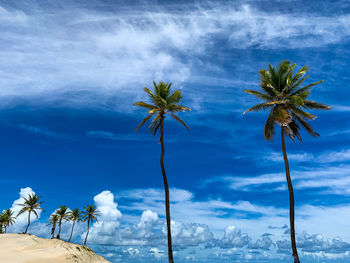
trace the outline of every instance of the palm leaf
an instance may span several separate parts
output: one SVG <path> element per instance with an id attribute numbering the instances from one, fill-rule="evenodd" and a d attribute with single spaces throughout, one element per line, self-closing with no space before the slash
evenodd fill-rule
<path id="1" fill-rule="evenodd" d="M 271 102 L 269 103 L 262 103 L 254 106 L 243 112 L 243 114 L 247 114 L 245 113 L 253 111 L 258 111 L 262 109 L 265 110 L 274 106 L 277 102 L 275 103 L 271 103 Z M 279 101 L 280 104 L 283 101 Z"/>
<path id="2" fill-rule="evenodd" d="M 138 131 L 138 129 L 148 121 L 153 115 L 151 115 L 147 116 L 146 118 L 144 118 L 142 122 L 137 126 L 136 131 Z"/>
<path id="3" fill-rule="evenodd" d="M 183 120 L 174 114 L 170 114 L 173 119 L 180 123 L 184 126 L 185 126 L 188 131 L 189 129 L 189 128 Z"/>
<path id="4" fill-rule="evenodd" d="M 272 140 L 274 135 L 274 127 L 275 123 L 273 113 L 273 111 L 271 111 L 267 120 L 264 127 L 264 136 L 266 140 Z"/>
<path id="5" fill-rule="evenodd" d="M 292 114 L 293 116 L 300 124 L 311 136 L 315 137 L 320 136 L 317 132 L 314 131 L 310 124 L 305 121 L 305 120 L 296 114 Z"/>
<path id="6" fill-rule="evenodd" d="M 297 95 L 303 93 L 303 92 L 308 90 L 312 88 L 312 87 L 316 85 L 324 82 L 324 80 L 320 80 L 322 81 L 318 81 L 310 84 L 292 93 L 291 95 Z"/>
<path id="7" fill-rule="evenodd" d="M 132 105 L 135 106 L 139 106 L 144 108 L 152 110 L 157 108 L 156 107 L 156 106 L 140 101 L 141 102 L 136 102 Z"/>
<path id="8" fill-rule="evenodd" d="M 312 101 L 304 101 L 304 107 L 311 109 L 315 109 L 330 110 L 331 108 L 330 106 L 325 104 Z"/>
<path id="9" fill-rule="evenodd" d="M 254 90 L 245 90 L 243 91 L 249 94 L 253 95 L 261 99 L 268 101 L 273 101 L 274 97 L 266 94 L 264 94 Z"/>

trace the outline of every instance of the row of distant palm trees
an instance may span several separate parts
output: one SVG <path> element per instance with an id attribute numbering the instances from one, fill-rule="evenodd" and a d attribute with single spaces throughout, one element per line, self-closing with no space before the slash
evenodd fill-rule
<path id="1" fill-rule="evenodd" d="M 294 213 L 294 196 L 285 144 L 285 135 L 290 137 L 294 142 L 295 137 L 302 141 L 299 131 L 302 127 L 312 136 L 316 137 L 320 135 L 315 132 L 308 122 L 308 120 L 312 120 L 317 117 L 305 111 L 309 109 L 328 110 L 332 107 L 308 99 L 312 87 L 324 81 L 315 82 L 302 87 L 303 83 L 310 75 L 306 75 L 308 69 L 305 65 L 294 74 L 294 69 L 297 64 L 292 64 L 288 61 L 282 61 L 278 66 L 272 67 L 269 63 L 268 70 L 263 69 L 259 70 L 261 91 L 251 90 L 244 90 L 244 92 L 253 95 L 259 99 L 263 100 L 263 103 L 258 104 L 243 113 L 262 110 L 270 110 L 269 115 L 264 128 L 264 135 L 266 140 L 272 140 L 274 136 L 276 123 L 281 127 L 281 141 L 282 149 L 285 165 L 286 178 L 288 186 L 290 203 L 290 230 L 292 253 L 294 259 L 294 263 L 300 263 L 295 240 Z M 160 130 L 159 142 L 161 145 L 161 151 L 160 164 L 163 178 L 165 193 L 165 204 L 168 244 L 168 259 L 169 263 L 174 263 L 172 247 L 169 192 L 168 182 L 164 165 L 164 119 L 168 116 L 183 125 L 189 130 L 189 128 L 182 119 L 175 115 L 178 112 L 190 111 L 191 109 L 180 104 L 182 97 L 181 92 L 178 90 L 172 93 L 171 88 L 172 83 L 154 82 L 154 91 L 144 88 L 149 98 L 150 104 L 142 101 L 134 103 L 134 105 L 144 108 L 148 111 L 148 115 L 138 126 L 136 130 L 147 122 L 150 122 L 149 131 L 155 135 Z"/>
<path id="2" fill-rule="evenodd" d="M 51 232 L 51 238 L 54 238 L 60 239 L 62 225 L 63 221 L 69 221 L 73 222 L 70 235 L 68 242 L 71 242 L 71 240 L 76 222 L 87 222 L 87 231 L 84 242 L 85 246 L 87 241 L 90 225 L 94 221 L 98 221 L 97 219 L 100 215 L 95 205 L 87 205 L 82 212 L 78 208 L 71 210 L 66 206 L 61 206 L 50 216 L 49 221 L 49 225 L 52 225 Z M 24 197 L 24 202 L 18 205 L 23 207 L 18 213 L 16 217 L 13 210 L 9 209 L 4 210 L 0 215 L 0 234 L 7 232 L 7 228 L 15 223 L 16 218 L 22 214 L 28 213 L 28 222 L 24 232 L 25 235 L 28 231 L 31 221 L 31 214 L 33 214 L 38 218 L 38 211 L 44 211 L 41 206 L 44 202 L 39 200 L 42 198 L 36 194 L 29 194 L 28 197 Z M 58 232 L 55 238 L 55 231 L 58 225 Z"/>

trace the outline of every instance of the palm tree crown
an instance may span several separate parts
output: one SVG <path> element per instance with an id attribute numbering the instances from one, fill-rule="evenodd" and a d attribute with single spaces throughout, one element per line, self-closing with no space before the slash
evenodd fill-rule
<path id="1" fill-rule="evenodd" d="M 78 221 L 78 223 L 81 219 L 82 210 L 81 212 L 80 210 L 76 208 L 76 209 L 71 210 L 68 215 L 69 219 L 74 222 Z"/>
<path id="2" fill-rule="evenodd" d="M 26 212 L 33 212 L 36 216 L 38 218 L 37 210 L 44 210 L 41 208 L 41 204 L 45 202 L 41 201 L 41 202 L 38 201 L 42 198 L 36 194 L 29 194 L 27 199 L 24 196 L 24 203 L 22 204 L 18 204 L 19 206 L 23 206 L 23 207 L 19 212 L 17 216 L 18 216 Z"/>
<path id="3" fill-rule="evenodd" d="M 176 112 L 190 111 L 192 109 L 179 104 L 182 98 L 181 91 L 177 90 L 171 93 L 171 89 L 172 83 L 167 83 L 161 82 L 157 84 L 153 81 L 154 88 L 153 92 L 145 87 L 144 90 L 148 95 L 150 99 L 151 104 L 143 102 L 137 102 L 132 105 L 137 106 L 148 109 L 148 116 L 137 126 L 136 130 L 140 129 L 139 128 L 153 117 L 153 119 L 149 126 L 149 131 L 155 135 L 160 127 L 161 125 L 161 119 L 165 117 L 166 115 L 170 115 L 173 119 L 185 126 L 188 131 L 189 128 L 182 119 L 175 115 Z"/>
<path id="4" fill-rule="evenodd" d="M 19 212 L 17 215 L 17 217 L 22 214 L 26 212 L 28 212 L 28 223 L 24 233 L 27 233 L 30 223 L 30 217 L 31 213 L 34 213 L 37 218 L 39 217 L 37 211 L 38 210 L 44 210 L 41 208 L 41 204 L 45 202 L 41 201 L 38 201 L 42 198 L 36 194 L 30 194 L 29 193 L 28 198 L 24 198 L 24 203 L 22 204 L 18 204 L 18 205 L 23 207 Z"/>
<path id="5" fill-rule="evenodd" d="M 6 233 L 7 228 L 15 223 L 15 220 L 16 216 L 15 218 L 14 213 L 11 209 L 7 209 L 2 212 L 3 216 L 5 232 Z"/>
<path id="6" fill-rule="evenodd" d="M 56 210 L 56 215 L 58 216 L 59 220 L 60 221 L 64 220 L 68 220 L 69 218 L 69 214 L 68 207 L 64 206 L 60 206 L 58 210 Z"/>
<path id="7" fill-rule="evenodd" d="M 96 222 L 98 221 L 97 218 L 98 217 L 100 216 L 99 212 L 96 207 L 95 205 L 86 205 L 88 206 L 84 207 L 84 211 L 82 213 L 82 217 L 83 221 L 85 221 L 87 220 L 91 222 L 96 221 Z"/>
<path id="8" fill-rule="evenodd" d="M 274 68 L 269 64 L 269 70 L 261 69 L 259 72 L 261 81 L 260 83 L 261 91 L 249 90 L 245 90 L 245 92 L 253 95 L 265 101 L 243 112 L 265 110 L 270 109 L 270 113 L 266 122 L 264 129 L 265 140 L 272 140 L 274 135 L 274 127 L 276 123 L 284 127 L 285 131 L 293 141 L 296 136 L 301 142 L 301 138 L 299 131 L 301 125 L 311 135 L 315 137 L 320 135 L 313 130 L 307 120 L 314 120 L 316 116 L 304 111 L 308 109 L 314 109 L 329 110 L 330 106 L 313 101 L 308 100 L 312 87 L 323 82 L 323 80 L 312 83 L 305 86 L 301 87 L 302 83 L 310 76 L 306 74 L 309 69 L 305 66 L 294 74 L 294 68 L 297 64 L 292 64 L 288 61 L 282 61 L 279 66 Z"/>

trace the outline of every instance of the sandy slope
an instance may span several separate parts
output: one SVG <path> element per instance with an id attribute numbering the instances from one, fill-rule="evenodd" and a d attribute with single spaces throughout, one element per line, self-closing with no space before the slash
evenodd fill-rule
<path id="1" fill-rule="evenodd" d="M 73 263 L 107 263 L 109 262 L 102 257 L 95 254 L 90 248 L 75 244 L 69 243 L 55 239 L 44 239 L 33 235 L 21 234 L 0 234 L 0 262 L 3 263 Z"/>

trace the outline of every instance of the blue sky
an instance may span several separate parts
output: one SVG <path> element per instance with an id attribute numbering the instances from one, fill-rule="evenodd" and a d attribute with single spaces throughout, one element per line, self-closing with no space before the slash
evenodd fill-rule
<path id="1" fill-rule="evenodd" d="M 160 147 L 156 139 L 144 129 L 135 134 L 135 129 L 146 113 L 132 106 L 133 101 L 147 100 L 142 87 L 152 87 L 152 81 L 172 81 L 174 88 L 183 91 L 183 103 L 193 111 L 179 114 L 191 127 L 190 133 L 171 120 L 166 123 L 166 167 L 171 190 L 173 228 L 176 262 L 278 262 L 291 260 L 288 231 L 288 198 L 279 138 L 267 143 L 263 136 L 263 126 L 267 117 L 266 113 L 253 113 L 242 116 L 242 112 L 259 101 L 242 92 L 245 88 L 256 89 L 259 83 L 258 70 L 285 59 L 310 68 L 309 82 L 326 80 L 313 89 L 311 98 L 333 106 L 332 112 L 314 112 L 319 117 L 311 123 L 321 136 L 315 139 L 302 132 L 304 142 L 287 143 L 295 189 L 297 242 L 303 262 L 344 262 L 350 259 L 350 190 L 350 152 L 349 91 L 350 3 L 346 1 L 135 1 L 90 0 L 60 1 L 8 1 L 0 0 L 0 157 L 2 197 L 0 203 L 2 210 L 13 206 L 29 193 L 35 192 L 43 197 L 45 211 L 33 225 L 31 232 L 46 237 L 49 233 L 46 220 L 60 204 L 80 208 L 94 202 L 102 213 L 100 222 L 92 227 L 89 242 L 95 250 L 114 262 L 164 262 L 166 258 L 164 225 L 163 187 L 159 164 Z M 79 243 L 85 231 L 85 224 L 78 224 L 75 240 Z M 10 231 L 23 231 L 26 222 L 18 218 L 18 223 Z M 70 224 L 65 223 L 63 237 L 68 236 Z"/>

